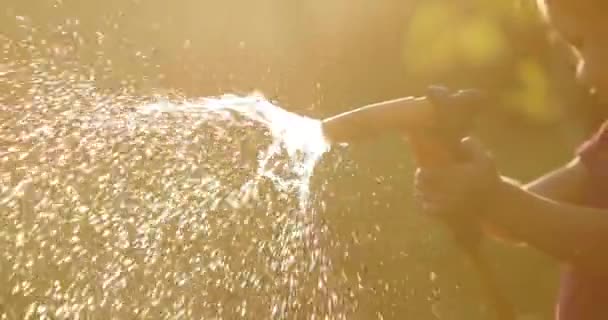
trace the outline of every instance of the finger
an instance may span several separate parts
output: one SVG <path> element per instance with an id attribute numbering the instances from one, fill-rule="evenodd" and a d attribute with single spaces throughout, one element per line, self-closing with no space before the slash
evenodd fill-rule
<path id="1" fill-rule="evenodd" d="M 433 218 L 446 219 L 450 219 L 454 212 L 453 207 L 446 198 L 442 199 L 439 199 L 431 201 L 426 201 L 422 202 L 422 213 L 426 215 L 432 216 Z"/>
<path id="2" fill-rule="evenodd" d="M 455 193 L 431 192 L 422 192 L 419 190 L 414 191 L 414 201 L 415 209 L 420 213 L 442 219 L 451 219 L 451 217 L 458 209 L 460 205 L 460 197 Z"/>
<path id="3" fill-rule="evenodd" d="M 425 134 L 424 135 L 418 132 L 414 132 L 408 135 L 408 141 L 415 163 L 422 166 L 434 166 L 438 161 L 445 162 L 446 157 L 448 160 L 450 157 L 444 146 Z"/>
<path id="4" fill-rule="evenodd" d="M 474 169 L 467 164 L 453 164 L 431 169 L 421 168 L 415 172 L 415 181 L 425 187 L 435 188 L 433 187 L 441 188 L 441 186 L 453 186 L 451 185 L 460 186 L 464 182 L 466 182 L 467 177 L 470 176 L 470 171 Z"/>
<path id="5" fill-rule="evenodd" d="M 429 195 L 424 193 L 416 193 L 414 197 L 415 201 L 414 204 L 417 211 L 423 214 L 428 215 L 434 215 L 438 214 L 441 210 L 442 206 L 441 201 L 436 201 L 429 199 Z"/>
<path id="6" fill-rule="evenodd" d="M 416 170 L 415 174 L 415 178 L 421 182 L 428 183 L 439 183 L 443 181 L 448 179 L 452 172 L 458 169 L 454 166 L 450 165 L 447 165 L 443 167 L 436 167 L 432 168 L 420 167 Z"/>
<path id="7" fill-rule="evenodd" d="M 425 207 L 425 202 L 426 204 L 427 200 L 425 197 L 424 193 L 419 191 L 420 190 L 415 190 L 413 195 L 414 205 L 415 209 L 420 212 L 423 212 Z"/>
<path id="8" fill-rule="evenodd" d="M 489 162 L 491 159 L 491 155 L 489 151 L 485 148 L 479 139 L 470 136 L 462 139 L 461 144 L 462 147 L 468 155 L 472 157 L 473 160 L 478 160 L 485 162 Z M 472 162 L 478 162 L 474 161 Z"/>
<path id="9" fill-rule="evenodd" d="M 440 203 L 445 202 L 441 200 L 446 197 L 439 192 L 430 192 L 426 191 L 421 188 L 417 189 L 414 193 L 414 198 L 415 202 L 419 204 L 423 203 L 434 202 Z"/>
<path id="10" fill-rule="evenodd" d="M 442 207 L 433 202 L 429 202 L 424 204 L 422 210 L 423 214 L 436 218 L 443 216 L 443 212 L 445 212 Z"/>
<path id="11" fill-rule="evenodd" d="M 450 96 L 451 92 L 446 86 L 438 85 L 432 85 L 427 87 L 426 94 L 427 98 L 435 105 L 440 107 L 449 105 L 451 101 Z"/>
<path id="12" fill-rule="evenodd" d="M 420 212 L 428 213 L 429 208 L 434 209 L 431 211 L 435 212 L 434 208 L 440 208 L 444 211 L 448 211 L 456 207 L 459 202 L 459 197 L 452 194 L 440 192 L 417 192 L 414 197 L 415 206 Z"/>
<path id="13" fill-rule="evenodd" d="M 431 203 L 443 208 L 450 209 L 448 208 L 454 209 L 462 206 L 464 199 L 468 199 L 475 195 L 470 195 L 470 191 L 456 184 L 450 184 L 436 187 L 419 186 L 416 192 L 416 201 L 418 204 Z"/>
<path id="14" fill-rule="evenodd" d="M 443 181 L 441 181 L 440 176 L 431 171 L 427 170 L 421 170 L 416 171 L 415 182 L 415 188 L 420 192 L 425 194 L 427 193 L 431 193 L 435 192 L 442 183 L 443 185 Z"/>

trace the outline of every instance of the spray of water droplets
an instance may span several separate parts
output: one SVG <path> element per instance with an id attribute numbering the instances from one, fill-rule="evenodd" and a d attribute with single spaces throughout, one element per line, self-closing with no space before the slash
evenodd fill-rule
<path id="1" fill-rule="evenodd" d="M 175 104 L 165 101 L 146 105 L 140 112 L 147 113 L 159 112 L 164 113 L 175 112 L 202 113 L 207 117 L 214 115 L 233 120 L 238 117 L 245 121 L 261 124 L 267 129 L 272 140 L 271 144 L 265 152 L 260 154 L 257 173 L 259 177 L 265 177 L 271 180 L 281 191 L 286 192 L 297 188 L 301 209 L 307 208 L 310 195 L 310 181 L 315 165 L 323 154 L 329 150 L 329 146 L 323 135 L 320 121 L 291 113 L 269 102 L 260 93 L 245 97 L 233 95 L 224 95 L 218 99 L 212 98 L 205 98 L 198 101 Z M 287 154 L 289 160 L 280 164 L 271 162 L 272 158 L 280 155 L 284 150 Z M 255 188 L 256 179 L 248 184 L 243 189 Z"/>
<path id="2" fill-rule="evenodd" d="M 324 249 L 326 228 L 319 222 L 315 193 L 310 191 L 310 180 L 316 163 L 328 149 L 317 121 L 292 114 L 258 96 L 227 96 L 190 101 L 140 97 L 127 87 L 108 91 L 97 88 L 94 72 L 82 72 L 80 65 L 61 64 L 36 50 L 36 45 L 6 42 L 5 53 L 16 48 L 28 54 L 21 60 L 3 61 L 1 86 L 6 89 L 0 101 L 0 259 L 0 318 L 53 319 L 88 317 L 99 319 L 217 319 L 254 318 L 259 319 L 346 318 L 351 305 Z"/>

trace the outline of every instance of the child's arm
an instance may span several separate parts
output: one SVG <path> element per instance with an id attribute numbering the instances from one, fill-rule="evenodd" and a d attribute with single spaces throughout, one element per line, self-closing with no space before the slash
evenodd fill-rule
<path id="1" fill-rule="evenodd" d="M 506 189 L 505 199 L 498 199 L 498 205 L 493 212 L 488 212 L 488 221 L 493 228 L 509 233 L 510 237 L 526 242 L 566 262 L 592 269 L 606 270 L 608 266 L 608 251 L 605 247 L 608 239 L 608 210 L 600 210 L 575 206 L 584 202 L 583 195 L 595 191 L 593 188 L 604 188 L 597 183 L 605 177 L 606 159 L 605 155 L 608 148 L 608 121 L 594 135 L 577 150 L 579 156 L 569 164 L 525 186 L 519 190 L 513 185 Z"/>
<path id="2" fill-rule="evenodd" d="M 514 239 L 522 241 L 547 253 L 564 262 L 568 263 L 594 271 L 605 273 L 608 268 L 608 251 L 606 247 L 608 240 L 608 210 L 595 209 L 583 207 L 556 201 L 531 192 L 510 182 L 503 181 L 500 186 L 492 204 L 483 217 L 484 222 L 489 224 L 493 227 L 506 233 Z M 560 186 L 552 190 L 561 190 Z"/>
<path id="3" fill-rule="evenodd" d="M 470 161 L 463 163 L 456 163 L 437 168 L 418 168 L 416 175 L 416 194 L 424 213 L 440 217 L 474 210 L 480 213 L 479 218 L 481 222 L 499 235 L 514 241 L 525 243 L 549 254 L 564 262 L 588 269 L 604 272 L 608 269 L 608 250 L 604 249 L 608 241 L 608 210 L 600 210 L 576 206 L 565 201 L 577 202 L 592 177 L 588 177 L 588 164 L 583 167 L 581 161 L 576 160 L 568 165 L 549 174 L 525 187 L 519 185 L 499 176 L 491 159 L 480 145 L 472 140 L 464 140 L 462 146 L 471 154 Z"/>
<path id="4" fill-rule="evenodd" d="M 578 157 L 572 161 L 565 165 L 538 178 L 531 182 L 523 186 L 524 189 L 535 194 L 557 201 L 571 203 L 581 203 L 587 180 L 587 172 L 585 168 Z"/>
<path id="5" fill-rule="evenodd" d="M 521 186 L 521 188 L 536 195 L 559 202 L 563 202 L 575 204 L 581 202 L 585 186 L 587 182 L 587 172 L 578 157 L 565 165 L 547 173 L 540 177 L 526 184 Z M 522 239 L 514 239 L 512 235 L 509 235 L 507 230 L 504 230 L 498 226 L 487 224 L 484 227 L 489 234 L 496 237 L 501 240 L 518 244 L 524 244 Z M 503 180 L 511 180 L 508 177 L 502 177 Z"/>

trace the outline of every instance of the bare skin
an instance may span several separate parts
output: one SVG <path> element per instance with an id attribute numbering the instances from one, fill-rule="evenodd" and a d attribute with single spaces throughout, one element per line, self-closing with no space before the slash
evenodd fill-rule
<path id="1" fill-rule="evenodd" d="M 555 31 L 560 35 L 563 40 L 569 44 L 577 61 L 577 76 L 579 80 L 587 85 L 592 93 L 596 94 L 601 101 L 608 102 L 608 64 L 604 58 L 608 55 L 608 39 L 605 32 L 608 27 L 608 3 L 603 1 L 585 0 L 581 1 L 567 0 L 538 0 L 539 5 L 543 10 L 546 20 Z"/>
<path id="2" fill-rule="evenodd" d="M 416 185 L 424 211 L 433 215 L 449 214 L 456 211 L 448 209 L 466 203 L 486 201 L 487 207 L 480 219 L 493 230 L 506 235 L 515 241 L 525 243 L 549 254 L 566 264 L 573 263 L 589 271 L 604 273 L 608 270 L 608 251 L 604 249 L 608 240 L 608 210 L 596 209 L 578 205 L 589 183 L 588 171 L 577 158 L 525 185 L 520 185 L 500 176 L 495 169 L 491 158 L 478 143 L 469 141 L 462 145 L 475 155 L 469 163 L 452 165 L 439 169 L 417 168 Z M 545 0 L 540 2 L 549 23 L 570 45 L 578 61 L 577 76 L 589 86 L 590 91 L 604 101 L 608 101 L 608 64 L 602 62 L 601 58 L 608 55 L 608 38 L 604 35 L 608 27 L 608 19 L 602 18 L 608 11 L 600 9 L 589 1 Z M 482 196 L 468 190 L 486 190 Z"/>

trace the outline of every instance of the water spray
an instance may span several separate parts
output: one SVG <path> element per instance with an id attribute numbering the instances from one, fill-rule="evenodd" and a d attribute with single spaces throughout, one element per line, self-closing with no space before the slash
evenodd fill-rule
<path id="1" fill-rule="evenodd" d="M 442 87 L 432 87 L 427 97 L 407 97 L 373 104 L 327 118 L 322 121 L 322 127 L 325 135 L 331 143 L 350 143 L 377 138 L 382 135 L 394 133 L 405 136 L 410 145 L 415 159 L 418 164 L 425 167 L 440 166 L 446 163 L 465 160 L 466 155 L 460 148 L 459 142 L 468 132 L 485 99 L 479 90 L 463 90 L 452 93 Z M 497 320 L 515 320 L 514 310 L 502 293 L 497 283 L 496 277 L 488 262 L 480 253 L 482 234 L 481 226 L 473 222 L 475 212 L 467 212 L 460 214 L 449 215 L 449 217 L 465 217 L 459 220 L 444 218 L 444 221 L 451 230 L 457 243 L 468 256 L 478 273 L 480 280 L 496 310 Z"/>

